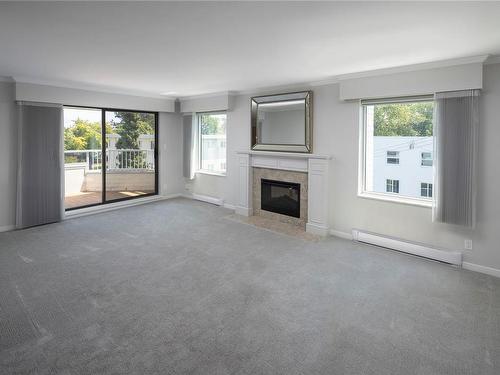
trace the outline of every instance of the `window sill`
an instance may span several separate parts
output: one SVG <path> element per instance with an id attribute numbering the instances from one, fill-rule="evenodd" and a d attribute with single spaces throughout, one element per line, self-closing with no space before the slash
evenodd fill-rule
<path id="1" fill-rule="evenodd" d="M 222 177 L 226 177 L 226 173 L 216 172 L 209 171 L 203 170 L 199 170 L 195 172 L 197 173 L 195 174 L 202 174 L 215 176 Z"/>
<path id="2" fill-rule="evenodd" d="M 371 192 L 362 192 L 358 193 L 358 197 L 366 199 L 372 199 L 401 204 L 416 206 L 427 208 L 432 208 L 432 200 L 426 199 L 421 199 L 402 196 L 397 196 L 390 194 L 379 193 Z"/>

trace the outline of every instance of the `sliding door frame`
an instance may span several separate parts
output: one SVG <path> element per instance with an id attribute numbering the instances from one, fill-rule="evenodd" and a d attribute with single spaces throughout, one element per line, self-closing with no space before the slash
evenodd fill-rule
<path id="1" fill-rule="evenodd" d="M 158 195 L 159 191 L 159 172 L 158 167 L 159 163 L 158 158 L 158 144 L 159 137 L 158 132 L 159 112 L 139 110 L 87 106 L 75 105 L 63 105 L 63 111 L 65 107 L 72 108 L 92 109 L 101 111 L 101 153 L 102 157 L 101 166 L 102 176 L 101 202 L 75 207 L 65 208 L 65 212 L 79 209 L 103 205 L 146 197 Z M 118 198 L 120 199 L 107 200 L 106 197 L 106 121 L 106 112 L 127 112 L 153 114 L 154 116 L 154 128 L 155 134 L 154 141 L 155 145 L 154 150 L 155 184 L 153 193 L 148 193 L 137 196 Z"/>

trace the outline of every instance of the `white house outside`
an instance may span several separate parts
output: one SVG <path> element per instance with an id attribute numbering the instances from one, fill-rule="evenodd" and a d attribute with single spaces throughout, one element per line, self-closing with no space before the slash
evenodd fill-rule
<path id="1" fill-rule="evenodd" d="M 366 151 L 366 166 L 365 185 L 366 191 L 397 194 L 404 196 L 419 198 L 430 198 L 432 194 L 433 172 L 433 137 L 411 137 L 389 136 L 373 136 L 367 138 Z"/>

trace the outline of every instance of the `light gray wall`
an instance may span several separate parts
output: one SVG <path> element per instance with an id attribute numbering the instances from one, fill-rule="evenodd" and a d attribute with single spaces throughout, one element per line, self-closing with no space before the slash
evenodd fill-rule
<path id="1" fill-rule="evenodd" d="M 14 100 L 15 93 L 14 84 L 7 82 L 0 82 L 0 193 L 0 231 L 5 230 L 12 229 L 15 222 L 16 194 L 17 168 L 17 137 L 16 114 L 16 108 Z"/>
<path id="2" fill-rule="evenodd" d="M 215 95 L 201 96 L 193 98 L 180 98 L 180 112 L 185 113 L 201 112 L 216 111 L 222 111 L 229 110 L 231 105 L 231 95 L 228 93 L 222 93 L 219 95 Z"/>
<path id="3" fill-rule="evenodd" d="M 59 103 L 67 105 L 71 105 L 125 109 L 151 111 L 175 112 L 175 100 L 167 98 L 156 98 L 122 94 L 110 93 L 78 89 L 28 83 L 18 82 L 16 85 L 16 100 L 23 101 L 54 103 Z"/>
<path id="4" fill-rule="evenodd" d="M 345 102 L 339 100 L 339 84 L 334 84 L 314 87 L 314 153 L 331 154 L 334 159 L 331 165 L 330 225 L 332 229 L 348 233 L 355 228 L 428 244 L 446 249 L 459 250 L 464 252 L 464 261 L 490 267 L 500 269 L 500 200 L 497 192 L 500 181 L 498 170 L 498 160 L 500 160 L 500 64 L 484 66 L 484 87 L 481 102 L 481 118 L 479 142 L 477 228 L 473 230 L 443 224 L 431 223 L 431 208 L 361 198 L 357 196 L 358 179 L 359 107 L 358 101 Z M 207 176 L 195 182 L 197 192 L 223 199 L 228 205 L 233 205 L 237 202 L 238 170 L 236 151 L 249 149 L 250 141 L 250 95 L 239 95 L 234 98 L 232 111 L 228 112 L 227 139 L 228 152 L 227 175 L 223 184 L 213 180 L 221 177 Z M 464 251 L 464 242 L 467 237 L 473 240 L 473 251 Z M 305 87 L 297 89 L 309 89 Z"/>
<path id="5" fill-rule="evenodd" d="M 180 114 L 176 113 L 170 113 L 160 112 L 159 118 L 159 192 L 163 195 L 179 194 L 184 192 L 183 163 L 183 139 L 182 118 Z"/>
<path id="6" fill-rule="evenodd" d="M 226 187 L 227 177 L 225 176 L 212 175 L 203 173 L 196 173 L 195 179 L 191 180 L 186 180 L 186 193 L 190 195 L 190 193 L 214 198 L 223 199 L 224 193 Z"/>
<path id="7" fill-rule="evenodd" d="M 484 58 L 481 58 L 481 62 L 449 66 L 445 67 L 435 67 L 434 63 L 421 64 L 419 70 L 393 72 L 396 69 L 391 69 L 391 74 L 383 69 L 378 72 L 380 74 L 367 76 L 363 73 L 353 74 L 359 78 L 352 78 L 353 75 L 348 75 L 341 77 L 339 97 L 343 100 L 360 99 L 417 95 L 427 95 L 435 92 L 460 90 L 478 88 L 482 88 L 482 84 L 483 64 Z M 404 70 L 404 67 L 399 68 Z"/>

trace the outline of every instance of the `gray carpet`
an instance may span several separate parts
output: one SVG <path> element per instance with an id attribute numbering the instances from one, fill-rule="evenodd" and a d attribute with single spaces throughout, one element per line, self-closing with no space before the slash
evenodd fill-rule
<path id="1" fill-rule="evenodd" d="M 500 280 L 494 278 L 394 252 L 335 238 L 312 242 L 285 236 L 227 219 L 228 210 L 195 201 L 176 199 L 65 221 L 61 223 L 0 235 L 0 373 L 5 374 L 405 374 L 500 374 Z"/>

